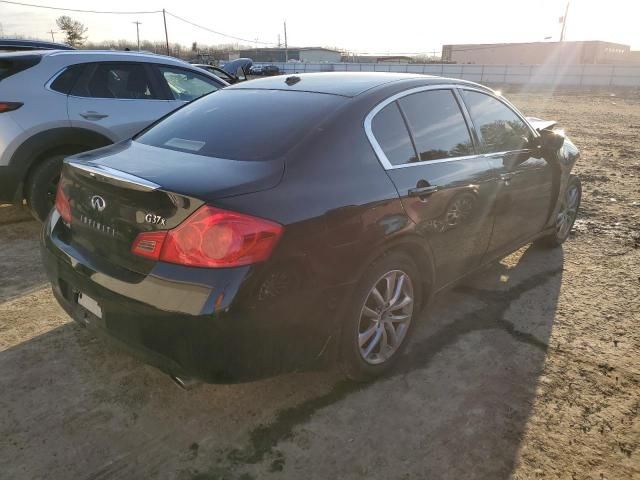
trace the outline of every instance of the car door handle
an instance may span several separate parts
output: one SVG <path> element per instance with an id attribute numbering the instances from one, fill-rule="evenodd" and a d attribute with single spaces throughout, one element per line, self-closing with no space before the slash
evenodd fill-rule
<path id="1" fill-rule="evenodd" d="M 440 186 L 427 186 L 423 187 L 419 187 L 413 188 L 408 190 L 408 195 L 411 197 L 421 197 L 430 195 L 440 190 Z"/>
<path id="2" fill-rule="evenodd" d="M 99 120 L 105 118 L 109 116 L 108 114 L 102 114 L 98 112 L 92 111 L 86 111 L 88 112 L 83 112 L 79 114 L 79 115 L 88 120 Z"/>

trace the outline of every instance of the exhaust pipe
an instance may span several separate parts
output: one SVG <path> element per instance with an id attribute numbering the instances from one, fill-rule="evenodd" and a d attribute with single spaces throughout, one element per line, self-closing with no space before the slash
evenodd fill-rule
<path id="1" fill-rule="evenodd" d="M 179 387 L 184 390 L 190 390 L 200 384 L 200 382 L 196 380 L 189 378 L 185 378 L 174 375 L 170 375 L 170 377 L 175 384 Z"/>

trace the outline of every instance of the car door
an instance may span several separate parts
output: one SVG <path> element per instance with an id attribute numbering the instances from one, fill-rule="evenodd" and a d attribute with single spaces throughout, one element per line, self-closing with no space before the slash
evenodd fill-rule
<path id="1" fill-rule="evenodd" d="M 163 90 L 164 97 L 169 99 L 170 103 L 176 108 L 205 95 L 218 90 L 224 86 L 222 82 L 217 81 L 211 77 L 194 71 L 189 69 L 168 65 L 156 64 L 154 67 L 158 80 Z"/>
<path id="2" fill-rule="evenodd" d="M 162 89 L 154 79 L 153 74 L 148 64 L 132 62 L 101 62 L 88 65 L 68 97 L 68 112 L 72 126 L 96 131 L 115 141 L 129 138 L 154 121 L 176 108 L 175 104 L 162 96 Z"/>
<path id="3" fill-rule="evenodd" d="M 497 181 L 486 159 L 476 152 L 475 139 L 466 119 L 456 92 L 449 88 L 422 87 L 396 96 L 375 108 L 367 118 L 374 147 L 397 189 L 408 216 L 417 224 L 417 228 L 431 249 L 437 273 L 438 287 L 451 282 L 479 265 L 488 245 L 493 225 L 492 209 L 497 185 Z"/>
<path id="4" fill-rule="evenodd" d="M 462 88 L 461 95 L 479 136 L 481 152 L 485 155 L 493 170 L 500 180 L 500 186 L 496 197 L 494 229 L 487 254 L 491 256 L 513 249 L 542 230 L 550 214 L 553 188 L 553 173 L 551 164 L 539 154 L 539 150 L 535 148 L 535 133 L 514 109 L 501 99 L 488 93 Z"/>

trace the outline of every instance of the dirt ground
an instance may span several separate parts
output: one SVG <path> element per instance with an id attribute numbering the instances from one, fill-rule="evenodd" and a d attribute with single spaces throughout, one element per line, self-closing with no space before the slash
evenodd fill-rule
<path id="1" fill-rule="evenodd" d="M 39 228 L 32 220 L 0 226 L 0 479 L 37 479 L 297 479 L 640 479 L 640 96 L 531 94 L 509 95 L 526 114 L 559 120 L 583 153 L 577 169 L 584 183 L 583 207 L 573 235 L 563 248 L 548 250 L 527 246 L 439 297 L 429 314 L 422 319 L 408 352 L 393 375 L 368 385 L 351 385 L 332 372 L 295 374 L 243 385 L 202 385 L 190 391 L 179 390 L 166 376 L 120 352 L 72 323 L 55 303 L 42 272 L 37 247 Z"/>

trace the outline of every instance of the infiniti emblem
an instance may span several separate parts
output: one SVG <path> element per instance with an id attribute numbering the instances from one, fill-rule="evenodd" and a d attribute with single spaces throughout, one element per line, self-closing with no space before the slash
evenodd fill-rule
<path id="1" fill-rule="evenodd" d="M 95 196 L 92 196 L 90 201 L 93 208 L 93 209 L 99 211 L 97 212 L 102 212 L 106 207 L 106 201 L 102 197 L 98 195 L 93 195 Z"/>

